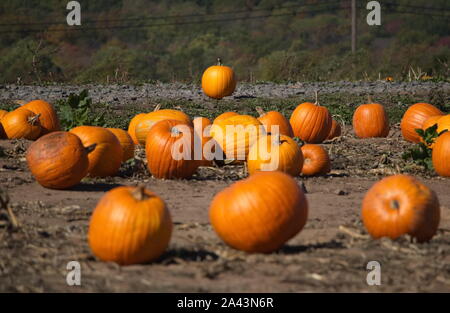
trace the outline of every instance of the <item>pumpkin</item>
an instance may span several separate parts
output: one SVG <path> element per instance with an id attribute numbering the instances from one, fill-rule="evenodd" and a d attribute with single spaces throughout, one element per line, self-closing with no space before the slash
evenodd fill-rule
<path id="1" fill-rule="evenodd" d="M 0 139 L 2 139 L 7 138 L 2 125 L 1 122 L 2 118 L 8 113 L 8 111 L 2 110 L 0 110 Z"/>
<path id="2" fill-rule="evenodd" d="M 340 137 L 342 132 L 341 125 L 337 121 L 333 119 L 332 122 L 332 126 L 328 135 L 326 139 L 330 140 L 337 137 Z"/>
<path id="3" fill-rule="evenodd" d="M 383 179 L 372 186 L 366 194 L 363 200 L 362 207 L 362 219 L 365 226 L 370 235 L 374 238 L 388 237 L 392 239 L 395 239 L 403 235 L 408 234 L 419 242 L 429 241 L 436 233 L 440 219 L 440 208 L 438 199 L 436 195 L 433 191 L 413 177 L 406 175 L 395 175 Z"/>
<path id="4" fill-rule="evenodd" d="M 200 166 L 208 166 L 212 164 L 212 156 L 205 155 L 205 152 L 209 152 L 203 150 L 206 144 L 212 140 L 212 138 L 210 135 L 210 129 L 212 124 L 210 120 L 204 117 L 198 117 L 193 120 L 194 130 L 194 152 L 195 160 L 200 160 Z"/>
<path id="5" fill-rule="evenodd" d="M 150 262 L 160 257 L 167 248 L 170 241 L 173 227 L 171 216 L 163 200 L 153 192 L 143 187 L 120 186 L 108 191 L 100 200 L 94 210 L 89 224 L 88 237 L 89 245 L 94 255 L 103 261 L 109 261 L 124 265 L 138 264 Z"/>
<path id="6" fill-rule="evenodd" d="M 267 133 L 272 133 L 273 135 L 276 128 L 272 129 L 272 126 L 278 126 L 278 133 L 286 136 L 293 137 L 293 131 L 291 126 L 288 120 L 280 113 L 276 111 L 264 112 L 262 108 L 258 107 L 256 109 L 260 116 L 259 115 L 258 119 L 264 127 Z"/>
<path id="7" fill-rule="evenodd" d="M 147 136 L 150 130 L 155 123 L 162 120 L 177 120 L 192 126 L 192 122 L 188 115 L 181 111 L 170 109 L 166 109 L 160 110 L 158 105 L 153 112 L 146 114 L 146 116 L 142 117 L 137 124 L 135 130 L 136 138 L 140 145 L 145 145 Z"/>
<path id="8" fill-rule="evenodd" d="M 4 110 L 0 110 L 0 122 L 2 118 L 7 114 L 8 114 L 8 111 Z"/>
<path id="9" fill-rule="evenodd" d="M 246 160 L 250 147 L 257 141 L 259 136 L 266 133 L 262 124 L 255 118 L 248 115 L 235 115 L 219 121 L 219 122 L 212 125 L 210 132 L 211 135 L 225 154 L 226 158 L 230 160 Z"/>
<path id="10" fill-rule="evenodd" d="M 450 130 L 450 114 L 446 115 L 444 115 L 440 117 L 438 121 L 438 125 L 437 132 L 438 134 L 446 130 Z"/>
<path id="11" fill-rule="evenodd" d="M 200 164 L 199 161 L 194 160 L 193 150 L 194 146 L 194 129 L 189 125 L 180 121 L 172 120 L 163 120 L 154 125 L 148 134 L 147 141 L 145 149 L 148 163 L 147 165 L 150 172 L 154 177 L 170 179 L 175 178 L 189 178 L 194 174 Z"/>
<path id="12" fill-rule="evenodd" d="M 387 137 L 390 128 L 389 124 L 389 120 L 386 112 L 383 106 L 377 103 L 371 103 L 360 105 L 355 111 L 353 117 L 353 126 L 356 136 L 360 138 Z"/>
<path id="13" fill-rule="evenodd" d="M 39 184 L 46 188 L 57 189 L 64 189 L 69 188 L 79 183 L 87 174 L 89 165 L 88 154 L 95 149 L 95 144 L 88 147 L 84 147 L 80 139 L 72 133 L 60 131 L 56 131 L 43 136 L 31 144 L 26 153 L 26 158 L 29 169 Z"/>
<path id="14" fill-rule="evenodd" d="M 123 157 L 123 152 L 119 141 L 113 133 L 105 128 L 94 126 L 79 126 L 70 130 L 70 132 L 78 136 L 81 140 L 84 146 L 89 146 L 96 143 L 96 149 L 88 155 L 89 163 L 88 174 L 92 177 L 99 177 L 114 176 L 119 170 Z"/>
<path id="15" fill-rule="evenodd" d="M 441 176 L 450 177 L 450 132 L 447 131 L 439 136 L 435 141 L 432 152 L 432 160 L 433 166 L 436 172 Z"/>
<path id="16" fill-rule="evenodd" d="M 417 134 L 416 129 L 422 129 L 423 123 L 429 118 L 433 116 L 440 115 L 444 114 L 437 108 L 430 104 L 426 103 L 416 103 L 408 108 L 402 118 L 400 126 L 402 135 L 405 140 L 412 142 L 419 143 L 420 141 L 420 136 Z"/>
<path id="17" fill-rule="evenodd" d="M 146 113 L 142 113 L 138 114 L 132 118 L 129 124 L 128 131 L 128 132 L 131 137 L 135 145 L 139 144 L 138 140 L 137 140 L 135 132 L 136 128 L 137 125 L 144 116 L 146 116 Z"/>
<path id="18" fill-rule="evenodd" d="M 110 131 L 115 135 L 119 142 L 122 148 L 123 154 L 123 156 L 122 161 L 125 162 L 130 159 L 134 158 L 135 145 L 131 137 L 128 132 L 122 129 L 116 128 L 106 128 Z"/>
<path id="19" fill-rule="evenodd" d="M 39 120 L 42 128 L 41 135 L 44 135 L 48 133 L 53 131 L 57 131 L 61 130 L 60 126 L 60 122 L 53 106 L 49 103 L 43 100 L 34 100 L 22 106 L 22 107 L 31 111 L 36 114 L 40 114 Z"/>
<path id="20" fill-rule="evenodd" d="M 202 76 L 202 88 L 204 93 L 209 97 L 215 99 L 221 99 L 226 96 L 230 96 L 234 92 L 236 85 L 236 80 L 234 72 L 231 68 L 227 66 L 223 66 L 220 59 L 218 59 L 218 65 L 208 67 L 205 71 Z"/>
<path id="21" fill-rule="evenodd" d="M 327 108 L 323 106 L 320 106 L 317 100 L 317 92 L 316 94 L 316 102 L 314 103 L 306 102 L 298 105 L 291 115 L 290 122 L 295 136 L 308 143 L 321 143 L 326 139 L 332 126 L 332 118 Z"/>
<path id="22" fill-rule="evenodd" d="M 225 112 L 221 114 L 214 119 L 213 124 L 217 124 L 220 121 L 230 117 L 239 115 L 238 113 L 232 112 Z"/>
<path id="23" fill-rule="evenodd" d="M 331 164 L 330 159 L 328 153 L 322 146 L 314 144 L 306 144 L 301 147 L 302 154 L 304 159 L 302 168 L 301 173 L 306 176 L 323 175 L 328 173 L 331 169 Z"/>
<path id="24" fill-rule="evenodd" d="M 443 116 L 441 115 L 438 115 L 430 117 L 429 118 L 425 120 L 422 126 L 422 130 L 424 130 L 424 131 L 433 126 L 437 124 L 438 124 L 439 119 Z"/>
<path id="25" fill-rule="evenodd" d="M 41 115 L 36 114 L 29 110 L 23 108 L 19 108 L 7 114 L 2 118 L 1 123 L 3 127 L 3 131 L 8 139 L 23 139 L 34 140 L 39 137 L 42 129 L 39 120 Z"/>
<path id="26" fill-rule="evenodd" d="M 233 248 L 247 252 L 268 253 L 278 250 L 289 240 L 302 230 L 306 222 L 308 213 L 308 203 L 302 190 L 293 177 L 279 171 L 269 172 L 259 171 L 243 180 L 236 182 L 216 195 L 211 203 L 209 210 L 210 221 L 217 235 L 227 244 Z"/>
<path id="27" fill-rule="evenodd" d="M 257 142 L 250 148 L 247 162 L 249 174 L 253 174 L 258 171 L 279 171 L 287 173 L 293 176 L 297 176 L 300 174 L 303 164 L 303 155 L 298 145 L 291 137 L 283 135 L 269 135 L 265 136 L 261 136 Z"/>

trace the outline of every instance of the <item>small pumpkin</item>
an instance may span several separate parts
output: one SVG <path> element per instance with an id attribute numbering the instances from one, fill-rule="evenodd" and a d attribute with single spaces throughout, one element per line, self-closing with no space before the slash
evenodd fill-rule
<path id="1" fill-rule="evenodd" d="M 370 235 L 374 238 L 388 237 L 392 239 L 395 239 L 403 235 L 408 234 L 419 242 L 429 241 L 436 233 L 440 219 L 440 208 L 438 199 L 434 191 L 430 189 L 413 177 L 406 175 L 394 175 L 383 179 L 372 186 L 366 194 L 363 200 L 362 207 L 362 219 L 365 226 Z"/>
<path id="2" fill-rule="evenodd" d="M 234 112 L 225 112 L 221 114 L 214 119 L 213 124 L 217 124 L 220 121 L 226 119 L 230 117 L 239 115 L 238 113 Z"/>
<path id="3" fill-rule="evenodd" d="M 438 121 L 438 125 L 437 132 L 438 134 L 446 130 L 449 131 L 450 129 L 450 114 L 446 115 L 444 115 L 440 117 Z"/>
<path id="4" fill-rule="evenodd" d="M 293 137 L 293 131 L 291 126 L 289 122 L 280 112 L 275 111 L 265 112 L 262 108 L 258 107 L 256 109 L 260 116 L 259 115 L 258 119 L 264 127 L 267 133 L 274 133 L 275 128 L 272 129 L 273 126 L 278 126 L 278 133 L 286 136 Z"/>
<path id="5" fill-rule="evenodd" d="M 337 137 L 340 137 L 342 133 L 341 125 L 334 119 L 332 121 L 332 126 L 328 135 L 326 139 L 330 140 Z"/>
<path id="6" fill-rule="evenodd" d="M 412 142 L 419 143 L 422 138 L 417 134 L 416 129 L 422 129 L 424 122 L 429 118 L 433 116 L 439 115 L 443 115 L 442 111 L 430 104 L 426 103 L 416 103 L 408 108 L 402 118 L 400 126 L 402 135 L 405 140 Z"/>
<path id="7" fill-rule="evenodd" d="M 135 132 L 136 138 L 139 143 L 140 144 L 145 146 L 147 136 L 149 132 L 153 125 L 159 121 L 164 120 L 177 120 L 192 126 L 192 122 L 188 115 L 181 111 L 170 109 L 166 109 L 160 110 L 160 105 L 158 105 L 153 112 L 149 113 L 145 116 L 140 119 L 135 128 Z"/>
<path id="8" fill-rule="evenodd" d="M 79 126 L 70 130 L 71 133 L 77 135 L 85 146 L 89 146 L 96 143 L 96 149 L 88 155 L 89 163 L 88 174 L 92 177 L 101 177 L 114 176 L 119 170 L 123 157 L 123 151 L 119 141 L 115 135 L 112 132 L 105 128 L 94 126 Z"/>
<path id="9" fill-rule="evenodd" d="M 433 166 L 436 172 L 441 176 L 450 177 L 450 132 L 448 131 L 439 136 L 435 141 L 432 152 L 432 160 Z"/>
<path id="10" fill-rule="evenodd" d="M 137 125 L 144 116 L 146 116 L 146 113 L 142 113 L 135 115 L 131 120 L 129 124 L 128 131 L 128 132 L 131 137 L 135 145 L 139 144 L 138 140 L 137 140 L 135 132 L 136 128 Z"/>
<path id="11" fill-rule="evenodd" d="M 387 137 L 390 129 L 388 116 L 384 108 L 381 104 L 374 103 L 360 105 L 355 111 L 353 117 L 353 126 L 356 136 L 360 138 Z"/>
<path id="12" fill-rule="evenodd" d="M 162 199 L 150 190 L 140 187 L 121 186 L 108 191 L 100 200 L 94 210 L 89 224 L 88 237 L 89 245 L 94 255 L 103 261 L 109 261 L 124 265 L 139 264 L 153 261 L 160 257 L 168 247 L 171 237 L 173 225 L 170 213 Z"/>
<path id="13" fill-rule="evenodd" d="M 290 119 L 290 123 L 292 127 L 294 135 L 307 143 L 321 143 L 326 139 L 332 126 L 332 118 L 327 108 L 319 104 L 317 98 L 317 92 L 316 94 L 316 102 L 314 103 L 306 102 L 299 105 L 296 108 L 293 112 Z"/>
<path id="14" fill-rule="evenodd" d="M 439 119 L 443 116 L 441 115 L 438 115 L 430 117 L 426 120 L 425 120 L 422 126 L 422 130 L 424 130 L 424 131 L 433 126 L 437 124 L 438 124 Z"/>
<path id="15" fill-rule="evenodd" d="M 301 147 L 302 154 L 304 159 L 302 168 L 301 173 L 306 176 L 323 175 L 327 174 L 331 169 L 331 164 L 330 159 L 328 153 L 322 146 L 314 144 L 306 144 Z"/>
<path id="16" fill-rule="evenodd" d="M 5 134 L 8 139 L 23 139 L 34 140 L 39 137 L 42 129 L 39 120 L 41 115 L 36 114 L 29 110 L 23 108 L 19 108 L 7 114 L 2 118 L 1 122 Z"/>
<path id="17" fill-rule="evenodd" d="M 56 131 L 43 136 L 31 144 L 27 151 L 26 156 L 27 164 L 31 172 L 39 184 L 46 188 L 57 189 L 67 189 L 79 183 L 87 174 L 89 165 L 88 154 L 95 149 L 95 144 L 85 148 L 78 136 L 68 132 Z"/>
<path id="18" fill-rule="evenodd" d="M 146 154 L 148 163 L 147 165 L 150 172 L 154 177 L 167 179 L 178 178 L 189 178 L 194 174 L 201 162 L 195 160 L 193 151 L 194 145 L 194 129 L 189 125 L 180 121 L 172 120 L 163 120 L 154 125 L 148 134 L 146 145 Z"/>
<path id="19" fill-rule="evenodd" d="M 210 129 L 212 124 L 210 120 L 204 117 L 198 117 L 193 120 L 194 130 L 194 147 L 195 145 L 194 152 L 195 160 L 200 160 L 200 166 L 208 166 L 212 164 L 212 157 L 204 154 L 209 151 L 204 151 L 205 145 L 213 139 L 210 135 Z"/>
<path id="20" fill-rule="evenodd" d="M 135 145 L 131 137 L 128 132 L 122 129 L 116 128 L 106 128 L 110 131 L 115 135 L 119 142 L 122 148 L 123 154 L 123 156 L 122 161 L 125 162 L 130 159 L 134 158 Z"/>
<path id="21" fill-rule="evenodd" d="M 34 100 L 22 106 L 22 107 L 31 111 L 36 114 L 40 114 L 39 120 L 42 128 L 41 135 L 44 135 L 50 132 L 57 131 L 61 130 L 60 126 L 60 122 L 56 112 L 53 106 L 49 103 L 43 100 Z"/>
<path id="22" fill-rule="evenodd" d="M 227 244 L 236 249 L 253 253 L 269 253 L 280 249 L 288 240 L 292 238 L 302 230 L 306 222 L 308 213 L 308 203 L 302 190 L 294 178 L 287 174 L 278 171 L 270 172 L 259 171 L 243 180 L 236 182 L 216 195 L 211 203 L 209 210 L 210 221 L 217 235 Z"/>
<path id="23" fill-rule="evenodd" d="M 280 171 L 291 175 L 292 176 L 297 176 L 300 174 L 303 164 L 303 155 L 298 145 L 291 137 L 283 135 L 269 135 L 265 136 L 261 136 L 257 142 L 253 144 L 249 151 L 248 160 L 247 162 L 249 174 L 251 175 L 258 171 Z"/>
<path id="24" fill-rule="evenodd" d="M 220 58 L 219 57 L 217 65 L 211 66 L 206 69 L 202 76 L 202 88 L 204 93 L 209 97 L 215 99 L 221 99 L 226 96 L 230 96 L 234 92 L 236 85 L 236 80 L 234 72 L 230 67 L 222 65 Z"/>

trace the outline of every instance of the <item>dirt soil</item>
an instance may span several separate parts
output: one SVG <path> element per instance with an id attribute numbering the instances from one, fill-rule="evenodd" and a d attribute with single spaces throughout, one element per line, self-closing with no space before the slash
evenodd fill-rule
<path id="1" fill-rule="evenodd" d="M 19 230 L 10 230 L 0 215 L 0 292 L 250 292 L 408 292 L 425 291 L 450 292 L 450 181 L 405 163 L 400 156 L 409 145 L 402 140 L 397 125 L 386 139 L 357 140 L 349 131 L 344 136 L 323 145 L 331 154 L 334 170 L 325 177 L 297 178 L 306 188 L 309 205 L 309 216 L 305 228 L 283 248 L 276 253 L 266 255 L 258 254 L 249 255 L 229 248 L 215 235 L 208 221 L 208 206 L 214 194 L 244 176 L 243 166 L 227 166 L 220 168 L 201 168 L 193 179 L 173 181 L 153 179 L 146 171 L 144 161 L 140 159 L 124 164 L 118 177 L 98 180 L 88 179 L 72 190 L 60 191 L 45 189 L 36 183 L 27 168 L 24 156 L 29 141 L 0 141 L 0 186 L 8 192 L 11 199 L 11 207 L 16 214 L 20 224 Z M 169 250 L 157 261 L 151 264 L 121 267 L 115 264 L 99 262 L 92 254 L 87 243 L 87 232 L 90 216 L 100 197 L 107 191 L 119 185 L 135 185 L 142 182 L 165 200 L 171 212 L 175 226 Z M 388 239 L 371 240 L 365 231 L 360 218 L 360 207 L 363 196 L 373 183 L 385 176 L 401 172 L 414 173 L 439 195 L 441 206 L 441 221 L 438 233 L 428 244 L 416 244 L 405 238 L 394 241 Z M 81 265 L 81 286 L 68 286 L 66 282 L 68 261 L 78 261 Z M 381 286 L 369 286 L 366 282 L 368 261 L 378 261 L 381 265 Z"/>

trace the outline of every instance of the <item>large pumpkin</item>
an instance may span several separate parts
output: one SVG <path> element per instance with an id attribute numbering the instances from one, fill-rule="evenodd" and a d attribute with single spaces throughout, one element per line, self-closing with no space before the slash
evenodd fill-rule
<path id="1" fill-rule="evenodd" d="M 330 140 L 337 137 L 341 136 L 342 131 L 340 123 L 338 123 L 334 118 L 332 121 L 332 126 L 328 135 L 326 139 Z"/>
<path id="2" fill-rule="evenodd" d="M 301 147 L 301 151 L 303 155 L 303 159 L 304 159 L 302 168 L 301 173 L 306 176 L 323 175 L 328 173 L 331 168 L 331 164 L 330 159 L 328 153 L 324 148 L 319 145 L 313 144 L 306 144 Z"/>
<path id="3" fill-rule="evenodd" d="M 293 112 L 290 119 L 290 123 L 292 127 L 294 135 L 295 136 L 308 143 L 321 143 L 326 139 L 332 126 L 332 118 L 327 108 L 316 103 L 305 102 L 299 105 Z"/>
<path id="4" fill-rule="evenodd" d="M 387 137 L 390 128 L 389 124 L 389 120 L 386 112 L 383 106 L 377 103 L 372 103 L 370 104 L 364 104 L 359 106 L 355 111 L 353 117 L 353 126 L 356 136 L 360 138 Z"/>
<path id="5" fill-rule="evenodd" d="M 194 130 L 190 125 L 176 120 L 163 120 L 154 125 L 148 134 L 146 146 L 147 165 L 150 172 L 154 177 L 170 179 L 175 178 L 189 178 L 194 174 L 201 162 L 194 159 Z"/>
<path id="6" fill-rule="evenodd" d="M 258 119 L 264 127 L 267 133 L 272 133 L 273 135 L 275 131 L 275 127 L 278 127 L 278 133 L 287 136 L 292 137 L 294 136 L 292 128 L 289 122 L 281 113 L 276 111 L 264 112 L 262 108 L 258 107 L 256 109 L 260 115 Z"/>
<path id="7" fill-rule="evenodd" d="M 135 115 L 131 120 L 129 124 L 128 131 L 128 132 L 132 139 L 135 145 L 139 144 L 139 143 L 136 137 L 136 132 L 135 134 L 137 124 L 141 121 L 141 119 L 147 115 L 146 113 L 142 113 Z"/>
<path id="8" fill-rule="evenodd" d="M 89 224 L 88 241 L 93 254 L 103 261 L 111 261 L 123 265 L 146 263 L 155 260 L 162 255 L 167 248 L 170 241 L 173 226 L 170 214 L 163 200 L 153 192 L 142 187 L 134 187 L 122 186 L 113 189 L 105 194 L 100 200 L 94 210 Z"/>
<path id="9" fill-rule="evenodd" d="M 132 138 L 131 137 L 128 132 L 122 129 L 116 128 L 106 128 L 110 131 L 115 135 L 119 142 L 122 148 L 123 154 L 123 155 L 122 161 L 124 162 L 130 159 L 134 158 L 135 145 Z"/>
<path id="10" fill-rule="evenodd" d="M 34 140 L 40 136 L 42 130 L 40 122 L 40 114 L 36 114 L 30 110 L 22 108 L 19 108 L 5 115 L 1 120 L 2 127 L 5 134 L 8 139 L 23 139 Z"/>
<path id="11" fill-rule="evenodd" d="M 113 133 L 105 128 L 93 126 L 78 126 L 69 131 L 78 136 L 81 140 L 84 146 L 89 146 L 96 143 L 96 149 L 88 155 L 89 161 L 89 165 L 88 172 L 90 177 L 99 177 L 114 176 L 119 170 L 123 157 L 123 152 L 119 141 Z"/>
<path id="12" fill-rule="evenodd" d="M 269 253 L 278 250 L 290 239 L 300 232 L 306 223 L 308 212 L 308 204 L 303 192 L 295 180 L 287 174 L 278 171 L 272 172 L 259 171 L 248 178 L 237 182 L 218 193 L 214 198 L 210 206 L 209 213 L 211 223 L 215 231 L 222 240 L 233 248 L 249 252 Z"/>
<path id="13" fill-rule="evenodd" d="M 39 184 L 46 188 L 59 189 L 64 189 L 69 188 L 79 183 L 87 174 L 89 165 L 88 154 L 95 149 L 95 144 L 85 148 L 78 136 L 68 132 L 56 131 L 43 136 L 31 144 L 26 153 L 26 158 L 29 169 Z"/>
<path id="14" fill-rule="evenodd" d="M 293 139 L 288 136 L 282 135 L 268 135 L 266 136 L 261 136 L 257 142 L 253 144 L 249 151 L 248 160 L 247 162 L 249 174 L 253 174 L 258 171 L 279 171 L 287 173 L 293 176 L 297 176 L 300 174 L 303 164 L 303 156 L 299 146 Z"/>
<path id="15" fill-rule="evenodd" d="M 229 111 L 230 112 L 225 112 L 219 115 L 214 119 L 213 124 L 217 124 L 220 121 L 226 119 L 230 117 L 239 115 L 238 113 Z"/>
<path id="16" fill-rule="evenodd" d="M 44 135 L 50 132 L 55 131 L 60 131 L 60 122 L 55 110 L 53 106 L 49 103 L 43 100 L 34 100 L 22 106 L 22 108 L 25 108 L 35 113 L 36 114 L 40 114 L 40 122 L 42 129 L 41 135 Z"/>
<path id="17" fill-rule="evenodd" d="M 227 159 L 234 160 L 246 160 L 250 146 L 251 146 L 258 140 L 259 136 L 265 134 L 264 126 L 254 117 L 247 115 L 236 115 L 222 120 L 212 125 L 210 132 L 211 135 L 225 154 Z"/>
<path id="18" fill-rule="evenodd" d="M 402 135 L 405 140 L 416 143 L 420 142 L 420 136 L 417 134 L 416 129 L 422 129 L 423 123 L 429 118 L 433 116 L 440 115 L 444 114 L 437 108 L 430 104 L 426 103 L 416 103 L 408 108 L 403 116 L 400 124 L 401 128 Z"/>
<path id="19" fill-rule="evenodd" d="M 234 72 L 231 68 L 227 66 L 223 66 L 220 59 L 218 59 L 218 64 L 210 67 L 206 69 L 202 76 L 202 88 L 204 93 L 208 96 L 215 99 L 220 99 L 226 96 L 230 96 L 234 92 L 236 85 L 236 80 Z"/>
<path id="20" fill-rule="evenodd" d="M 372 186 L 365 196 L 362 205 L 362 218 L 365 226 L 370 235 L 374 238 L 388 237 L 394 239 L 406 234 L 417 239 L 418 243 L 430 240 L 436 233 L 440 219 L 440 208 L 438 199 L 435 193 L 430 189 L 413 177 L 405 175 L 395 175 L 383 179 Z"/>
<path id="21" fill-rule="evenodd" d="M 212 124 L 210 120 L 204 117 L 198 117 L 193 120 L 194 130 L 194 152 L 195 160 L 200 160 L 200 166 L 208 166 L 212 164 L 213 157 L 206 154 L 209 152 L 208 147 L 204 147 L 213 140 L 210 134 L 210 129 Z"/>
<path id="22" fill-rule="evenodd" d="M 447 131 L 439 136 L 435 141 L 432 152 L 432 160 L 433 166 L 436 172 L 441 176 L 450 177 L 450 132 Z"/>

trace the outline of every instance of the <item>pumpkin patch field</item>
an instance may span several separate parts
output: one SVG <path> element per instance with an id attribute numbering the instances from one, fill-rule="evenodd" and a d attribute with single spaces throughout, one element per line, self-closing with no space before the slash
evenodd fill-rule
<path id="1" fill-rule="evenodd" d="M 205 95 L 200 86 L 177 84 L 130 86 L 1 86 L 0 91 L 0 287 L 0 292 L 418 292 L 450 292 L 450 140 L 448 118 L 450 111 L 450 84 L 443 82 L 395 82 L 312 84 L 236 84 L 232 72 L 221 73 L 221 84 L 208 84 L 208 78 L 228 69 L 220 69 L 212 67 L 204 78 Z M 81 286 L 67 284 L 68 264 L 74 261 L 81 265 Z M 204 151 L 212 141 L 215 158 L 201 154 L 192 160 L 195 151 L 179 147 L 180 143 L 199 145 Z M 370 284 L 367 278 L 374 260 L 380 265 L 380 284 Z M 239 136 L 229 132 L 231 126 L 257 127 L 258 131 Z M 257 148 L 256 143 L 269 145 L 268 158 Z M 186 159 L 174 159 L 173 150 L 179 151 Z"/>

